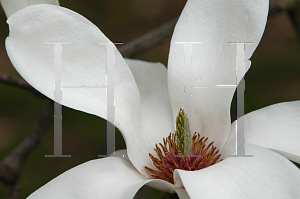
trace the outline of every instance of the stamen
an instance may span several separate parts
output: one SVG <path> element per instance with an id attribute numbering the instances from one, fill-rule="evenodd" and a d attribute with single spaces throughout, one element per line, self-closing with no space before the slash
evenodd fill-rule
<path id="1" fill-rule="evenodd" d="M 221 154 L 218 155 L 219 151 L 214 146 L 212 141 L 207 147 L 205 144 L 209 138 L 200 137 L 200 133 L 194 133 L 191 140 L 192 154 L 183 154 L 179 147 L 177 138 L 176 133 L 171 134 L 165 139 L 163 139 L 163 144 L 160 143 L 156 145 L 155 151 L 158 157 L 156 158 L 150 154 L 149 155 L 154 165 L 158 170 L 154 170 L 150 168 L 144 167 L 150 172 L 152 177 L 156 179 L 161 179 L 174 184 L 173 173 L 175 169 L 180 169 L 189 171 L 193 171 L 203 169 L 213 165 L 223 160 L 219 160 Z"/>

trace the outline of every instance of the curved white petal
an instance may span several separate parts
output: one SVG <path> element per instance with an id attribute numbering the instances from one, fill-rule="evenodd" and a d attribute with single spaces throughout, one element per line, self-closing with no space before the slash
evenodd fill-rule
<path id="1" fill-rule="evenodd" d="M 291 102 L 286 102 L 273 105 L 257 110 L 247 114 L 242 118 L 238 119 L 244 119 L 244 130 L 245 142 L 262 146 L 273 150 L 279 153 L 287 158 L 296 162 L 300 163 L 300 144 L 299 146 L 300 138 L 300 101 L 295 101 Z M 233 151 L 235 148 L 236 130 L 235 132 L 236 120 L 232 125 L 231 134 L 226 144 L 227 151 Z"/>
<path id="2" fill-rule="evenodd" d="M 159 190 L 167 192 L 171 190 L 176 190 L 181 188 L 165 181 L 156 179 L 148 179 L 141 175 L 130 162 L 118 157 L 109 157 L 107 158 L 98 159 L 86 162 L 67 171 L 55 178 L 37 190 L 28 197 L 28 199 L 92 199 L 109 198 L 114 199 L 125 198 L 131 199 L 142 186 L 146 185 L 157 188 Z"/>
<path id="3" fill-rule="evenodd" d="M 10 59 L 14 66 L 24 79 L 39 91 L 48 97 L 54 100 L 55 82 L 54 57 L 54 45 L 48 44 L 44 42 L 59 43 L 64 43 L 71 42 L 71 44 L 62 46 L 61 86 L 99 86 L 106 85 L 106 46 L 102 43 L 110 43 L 109 39 L 94 25 L 84 17 L 68 9 L 58 6 L 42 4 L 26 7 L 13 15 L 7 20 L 10 30 L 10 34 L 6 41 L 6 48 Z M 140 110 L 140 98 L 138 89 L 131 71 L 122 57 L 114 46 L 115 53 L 114 90 L 115 119 L 113 124 L 119 128 L 125 139 L 129 156 L 131 161 L 140 172 L 147 176 L 144 170 L 144 166 L 151 166 L 152 162 L 148 155 L 150 147 L 146 147 L 137 149 L 134 145 L 138 143 L 143 146 L 147 146 L 148 141 L 146 139 L 142 128 Z M 62 104 L 69 107 L 89 113 L 97 115 L 103 118 L 107 119 L 107 100 L 105 88 L 68 88 L 62 87 Z"/>
<path id="4" fill-rule="evenodd" d="M 30 5 L 39 4 L 48 4 L 59 5 L 59 1 L 57 0 L 1 0 L 1 4 L 3 9 L 5 13 L 7 18 L 8 18 L 13 14 L 18 11 Z"/>
<path id="5" fill-rule="evenodd" d="M 203 87 L 201 88 L 193 88 L 191 97 L 192 117 L 188 115 L 191 119 L 191 128 L 192 132 L 198 131 L 203 136 L 209 137 L 209 141 L 215 141 L 215 146 L 222 148 L 225 143 L 230 131 L 230 105 L 235 88 L 222 88 L 212 85 L 236 85 L 236 61 L 237 45 L 228 45 L 228 42 L 253 42 L 253 45 L 246 45 L 245 50 L 246 69 L 250 66 L 249 59 L 257 46 L 263 34 L 268 14 L 268 0 L 239 1 L 231 0 L 226 1 L 206 0 L 188 0 L 176 26 L 172 39 L 169 57 L 168 70 L 168 81 L 171 103 L 173 110 L 173 118 L 175 118 L 179 109 L 184 107 L 184 85 L 194 87 Z M 201 42 L 201 44 L 193 44 L 192 49 L 192 70 L 189 76 L 185 76 L 185 53 L 183 44 L 175 44 L 175 42 Z"/>
<path id="6" fill-rule="evenodd" d="M 174 124 L 172 116 L 172 111 L 169 97 L 167 81 L 167 69 L 163 64 L 159 63 L 153 63 L 139 60 L 125 59 L 134 77 L 138 87 L 140 95 L 141 101 L 141 115 L 144 135 L 148 142 L 150 148 L 147 150 L 154 155 L 154 148 L 156 143 L 162 143 L 163 138 L 167 137 L 170 133 L 174 133 Z M 142 143 L 135 143 L 138 151 L 140 147 L 147 147 Z M 144 154 L 147 156 L 149 154 Z"/>
<path id="7" fill-rule="evenodd" d="M 262 198 L 262 199 L 277 198 L 300 198 L 300 192 L 299 186 L 300 182 L 300 170 L 292 163 L 282 156 L 268 149 L 255 145 L 249 144 L 245 144 L 245 149 L 247 154 L 252 154 L 254 157 L 230 157 L 217 164 L 202 170 L 196 171 L 188 171 L 176 170 L 179 174 L 187 192 L 192 199 L 212 198 L 219 199 Z"/>
<path id="8" fill-rule="evenodd" d="M 37 190 L 28 197 L 28 199 L 92 199 L 109 198 L 114 199 L 125 198 L 131 199 L 142 186 L 146 185 L 157 189 L 161 191 L 169 192 L 174 190 L 184 196 L 184 191 L 181 187 L 173 185 L 165 181 L 157 179 L 148 179 L 139 173 L 131 163 L 123 158 L 115 157 L 109 157 L 100 159 L 92 160 L 77 166 L 65 172 L 52 180 Z M 120 154 L 127 150 L 121 150 L 116 152 Z"/>
<path id="9" fill-rule="evenodd" d="M 146 178 L 137 171 L 132 164 L 118 157 L 110 157 L 106 158 L 100 159 L 90 161 L 75 167 L 69 170 L 52 180 L 30 195 L 27 199 L 96 199 L 105 198 L 118 199 L 122 198 L 127 199 L 132 199 L 136 193 L 146 182 Z"/>

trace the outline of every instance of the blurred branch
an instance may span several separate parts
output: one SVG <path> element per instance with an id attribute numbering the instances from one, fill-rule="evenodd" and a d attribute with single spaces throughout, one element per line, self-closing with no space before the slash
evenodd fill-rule
<path id="1" fill-rule="evenodd" d="M 290 8 L 288 11 L 289 16 L 295 28 L 296 32 L 298 36 L 298 39 L 300 39 L 300 0 L 297 0 L 294 4 L 294 5 L 291 10 Z"/>
<path id="2" fill-rule="evenodd" d="M 1 74 L 0 72 L 0 82 L 5 84 L 8 85 L 20 88 L 31 92 L 37 97 L 42 99 L 46 99 L 44 95 L 43 95 L 32 87 L 31 85 L 27 83 L 24 79 L 17 77 L 5 74 Z"/>
<path id="3" fill-rule="evenodd" d="M 0 74 L 0 82 L 4 83 L 8 85 L 16 86 L 23 89 L 27 90 L 32 91 L 33 88 L 32 88 L 30 84 L 29 84 L 24 80 L 22 78 L 10 76 L 5 74 Z"/>
<path id="4" fill-rule="evenodd" d="M 159 44 L 166 39 L 171 36 L 174 30 L 178 18 L 174 18 L 174 19 L 151 31 L 129 42 L 125 45 L 124 46 L 120 46 L 119 50 L 123 57 L 132 58 L 139 54 L 140 54 Z M 277 14 L 283 11 L 293 9 L 298 1 L 300 0 L 270 0 L 270 4 L 269 15 L 272 15 Z"/>
<path id="5" fill-rule="evenodd" d="M 40 143 L 44 134 L 48 128 L 53 119 L 54 111 L 54 103 L 51 101 L 49 105 L 45 109 L 41 116 L 38 122 L 30 135 L 18 146 L 1 162 L 0 167 L 0 181 L 7 185 L 11 185 L 12 189 L 9 198 L 17 198 L 16 195 L 18 195 L 19 185 L 19 179 L 24 162 L 28 156 Z"/>
<path id="6" fill-rule="evenodd" d="M 17 199 L 19 195 L 20 187 L 20 181 L 21 180 L 17 179 L 14 184 L 13 184 L 10 192 L 8 197 L 6 198 L 9 199 Z"/>
<path id="7" fill-rule="evenodd" d="M 155 46 L 156 46 L 169 37 L 173 35 L 172 34 L 178 18 L 176 18 L 151 31 L 134 40 L 129 42 L 125 45 L 120 47 L 119 50 L 123 57 L 131 58 L 146 51 Z"/>
<path id="8" fill-rule="evenodd" d="M 269 15 L 273 15 L 281 12 L 287 10 L 287 11 L 293 9 L 296 5 L 298 1 L 299 3 L 299 0 L 270 0 L 269 3 Z"/>

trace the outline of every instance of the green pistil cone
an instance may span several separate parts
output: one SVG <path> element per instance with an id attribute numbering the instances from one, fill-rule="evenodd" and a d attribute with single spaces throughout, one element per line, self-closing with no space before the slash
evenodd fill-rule
<path id="1" fill-rule="evenodd" d="M 191 146 L 192 142 L 191 137 L 191 132 L 190 127 L 189 120 L 187 116 L 184 111 L 185 110 L 180 109 L 179 113 L 176 119 L 176 127 L 177 145 L 179 146 L 179 150 L 181 151 L 183 155 L 187 156 L 187 154 L 190 158 L 192 152 L 192 148 Z"/>

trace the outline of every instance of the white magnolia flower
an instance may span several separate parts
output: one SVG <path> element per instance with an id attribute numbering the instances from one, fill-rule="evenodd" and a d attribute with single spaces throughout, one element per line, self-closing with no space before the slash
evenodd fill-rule
<path id="1" fill-rule="evenodd" d="M 136 60 L 123 59 L 119 52 L 115 49 L 115 117 L 114 124 L 121 132 L 126 142 L 127 151 L 119 151 L 120 155 L 128 153 L 130 161 L 117 157 L 111 157 L 89 161 L 65 172 L 45 185 L 29 196 L 30 199 L 99 198 L 133 198 L 139 188 L 146 184 L 162 191 L 174 191 L 182 198 L 300 198 L 300 170 L 285 157 L 300 164 L 300 101 L 281 103 L 264 108 L 245 115 L 245 146 L 246 154 L 252 154 L 252 158 L 227 157 L 235 152 L 235 123 L 230 124 L 230 105 L 235 89 L 199 89 L 193 93 L 192 102 L 193 107 L 191 128 L 202 136 L 208 137 L 207 143 L 214 141 L 214 147 L 220 150 L 222 161 L 206 168 L 194 171 L 174 170 L 173 176 L 174 184 L 158 179 L 153 179 L 146 167 L 158 171 L 148 153 L 157 156 L 153 148 L 171 133 L 175 133 L 175 120 L 179 110 L 184 105 L 182 88 L 187 81 L 192 85 L 222 85 L 235 84 L 236 45 L 228 45 L 228 42 L 253 42 L 253 45 L 247 45 L 245 50 L 246 70 L 250 67 L 249 59 L 260 41 L 265 27 L 268 13 L 268 0 L 235 1 L 235 0 L 222 1 L 188 0 L 176 26 L 172 39 L 169 57 L 168 70 L 161 63 L 152 63 Z M 100 30 L 83 16 L 68 9 L 53 5 L 31 5 L 17 12 L 13 11 L 7 21 L 11 30 L 6 42 L 6 49 L 12 63 L 25 80 L 49 98 L 54 99 L 54 58 L 52 45 L 45 45 L 45 42 L 73 42 L 63 47 L 62 62 L 62 86 L 68 86 L 105 84 L 106 64 L 106 47 L 98 42 L 110 42 Z M 69 107 L 102 117 L 106 119 L 106 95 L 105 90 L 86 89 L 63 89 L 62 104 Z M 193 77 L 183 77 L 184 67 L 184 47 L 174 42 L 201 42 L 201 45 L 193 45 Z M 199 160 L 196 165 L 202 164 Z"/>

